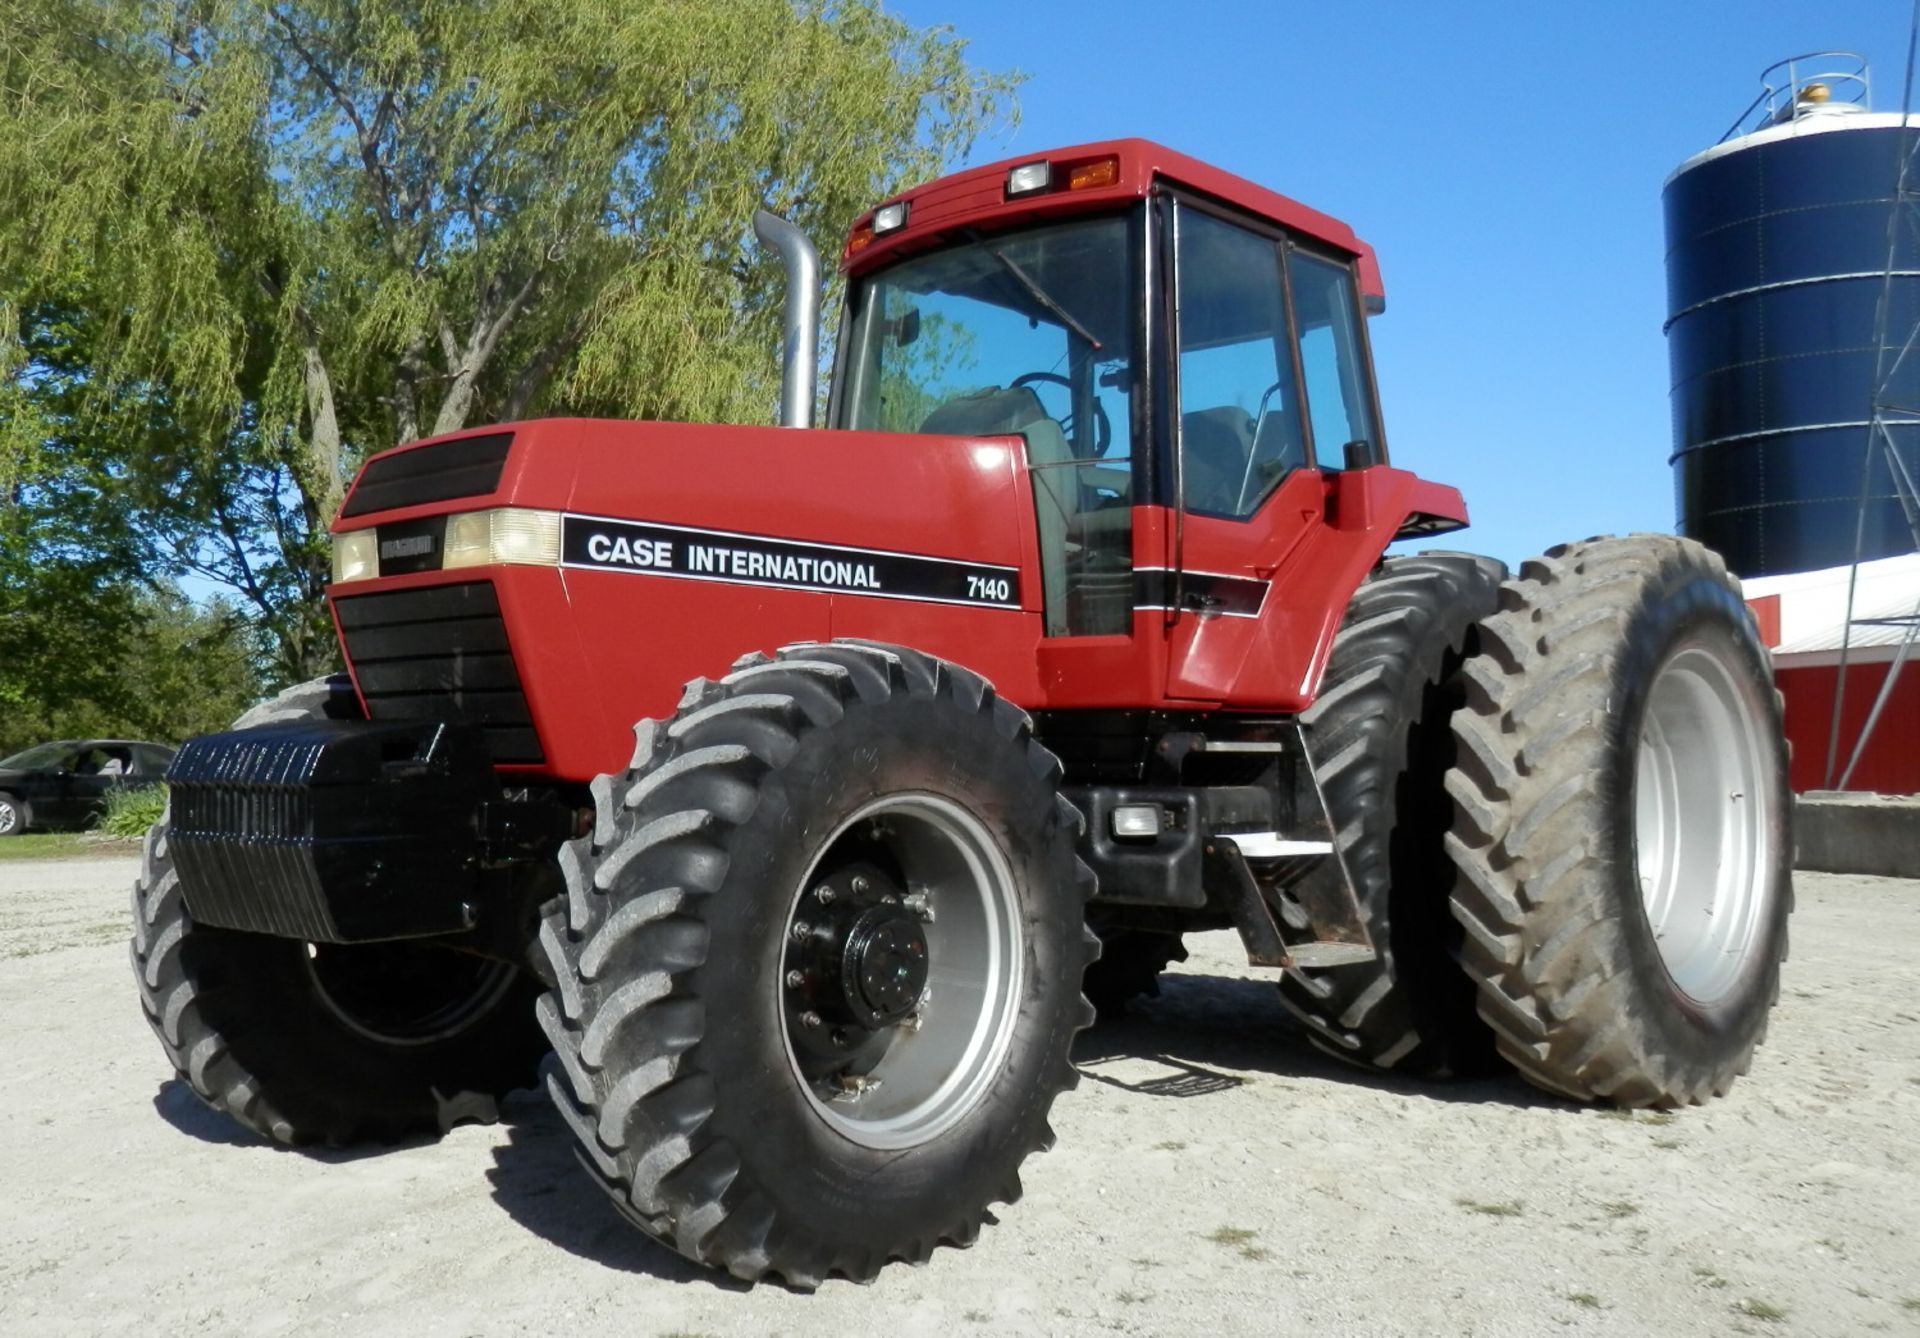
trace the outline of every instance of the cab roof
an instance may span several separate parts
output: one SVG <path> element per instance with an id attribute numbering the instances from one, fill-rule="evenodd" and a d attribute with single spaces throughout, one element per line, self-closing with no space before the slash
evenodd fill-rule
<path id="1" fill-rule="evenodd" d="M 963 227 L 996 231 L 1036 221 L 1094 211 L 1148 196 L 1157 182 L 1165 182 L 1280 225 L 1358 258 L 1361 290 L 1368 298 L 1385 299 L 1375 252 L 1347 224 L 1271 190 L 1149 140 L 1128 138 L 1096 142 L 1016 157 L 954 173 L 911 188 L 888 199 L 856 220 L 849 238 L 870 227 L 876 210 L 901 201 L 909 205 L 906 226 L 873 238 L 858 251 L 842 250 L 841 270 L 855 277 L 932 246 Z M 1019 166 L 1048 162 L 1053 188 L 1009 199 L 1007 193 L 1008 173 Z M 1074 169 L 1112 158 L 1117 164 L 1110 183 L 1070 190 L 1064 187 Z"/>

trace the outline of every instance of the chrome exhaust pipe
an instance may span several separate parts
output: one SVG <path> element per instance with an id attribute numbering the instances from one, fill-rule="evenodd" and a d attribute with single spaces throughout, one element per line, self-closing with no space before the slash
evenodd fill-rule
<path id="1" fill-rule="evenodd" d="M 787 220 L 761 208 L 754 215 L 754 230 L 760 242 L 778 252 L 785 268 L 786 284 L 780 424 L 785 427 L 810 428 L 813 417 L 819 325 L 820 269 L 817 251 L 804 232 Z"/>

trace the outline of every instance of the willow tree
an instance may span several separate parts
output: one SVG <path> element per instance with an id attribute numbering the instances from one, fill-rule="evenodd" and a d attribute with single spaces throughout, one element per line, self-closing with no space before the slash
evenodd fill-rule
<path id="1" fill-rule="evenodd" d="M 62 427 L 109 461 L 103 486 L 150 524 L 161 560 L 233 585 L 273 632 L 285 675 L 312 673 L 332 653 L 320 609 L 323 530 L 359 457 L 413 437 L 552 411 L 711 421 L 766 421 L 777 396 L 778 272 L 753 250 L 749 218 L 764 203 L 831 243 L 858 211 L 908 180 L 936 172 L 1011 112 L 1012 79 L 975 70 L 951 30 L 916 30 L 866 0 L 311 0 L 12 0 L 0 9 L 0 369 L 16 402 L 43 384 L 28 348 L 34 311 L 55 305 L 83 330 L 88 367 L 62 381 Z M 44 448 L 42 415 L 16 412 L 0 423 L 0 486 L 22 506 L 22 462 Z"/>

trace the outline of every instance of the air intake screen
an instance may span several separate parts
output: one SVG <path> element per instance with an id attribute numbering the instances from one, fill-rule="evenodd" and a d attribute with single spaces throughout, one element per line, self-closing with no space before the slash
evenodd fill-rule
<path id="1" fill-rule="evenodd" d="M 371 718 L 378 720 L 426 719 L 459 721 L 480 726 L 496 764 L 537 764 L 545 761 L 508 642 L 495 588 L 487 581 L 337 599 L 336 608 L 347 651 Z"/>
<path id="2" fill-rule="evenodd" d="M 364 469 L 340 514 L 348 517 L 427 503 L 488 494 L 497 488 L 514 434 L 500 433 L 445 442 L 375 459 Z"/>

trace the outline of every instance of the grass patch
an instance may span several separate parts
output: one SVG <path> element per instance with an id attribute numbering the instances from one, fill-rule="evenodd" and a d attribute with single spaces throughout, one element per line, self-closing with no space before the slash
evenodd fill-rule
<path id="1" fill-rule="evenodd" d="M 81 852 L 77 850 L 81 842 L 81 833 L 27 833 L 0 839 L 0 860 L 54 858 Z"/>
<path id="2" fill-rule="evenodd" d="M 1466 1198 L 1460 1198 L 1455 1200 L 1457 1205 L 1475 1214 L 1496 1217 L 1517 1217 L 1523 1215 L 1524 1207 L 1519 1201 L 1495 1202 L 1481 1202 Z"/>
<path id="3" fill-rule="evenodd" d="M 1900 1306 L 1906 1311 L 1920 1313 L 1920 1297 L 1909 1297 L 1901 1299 Z"/>
<path id="4" fill-rule="evenodd" d="M 1639 1206 L 1631 1201 L 1613 1201 L 1602 1206 L 1607 1216 L 1616 1219 L 1620 1219 L 1636 1215 L 1640 1210 Z"/>
<path id="5" fill-rule="evenodd" d="M 106 795 L 106 809 L 100 823 L 100 830 L 110 836 L 125 840 L 144 838 L 148 829 L 160 820 L 166 809 L 168 794 L 164 783 L 141 786 L 110 789 Z"/>
<path id="6" fill-rule="evenodd" d="M 1183 1150 L 1188 1146 L 1184 1141 L 1176 1140 L 1165 1140 L 1154 1145 L 1156 1150 L 1171 1152 L 1177 1152 Z"/>
<path id="7" fill-rule="evenodd" d="M 1657 1149 L 1668 1150 L 1675 1150 L 1680 1148 L 1684 1145 L 1682 1140 L 1678 1138 L 1659 1138 L 1654 1140 L 1652 1145 Z"/>
<path id="8" fill-rule="evenodd" d="M 1588 1292 L 1575 1292 L 1567 1295 L 1566 1299 L 1574 1304 L 1591 1309 L 1601 1309 L 1602 1305 L 1598 1297 Z"/>
<path id="9" fill-rule="evenodd" d="M 1767 1322 L 1777 1322 L 1785 1319 L 1788 1311 L 1758 1298 L 1747 1298 L 1734 1304 L 1732 1308 L 1735 1312 L 1747 1317 Z"/>
<path id="10" fill-rule="evenodd" d="M 974 1323 L 985 1323 L 990 1317 L 987 1312 L 976 1309 L 969 1309 L 963 1313 L 963 1318 Z"/>
<path id="11" fill-rule="evenodd" d="M 1271 1258 L 1271 1251 L 1255 1243 L 1258 1233 L 1251 1229 L 1223 1225 L 1207 1235 L 1206 1239 L 1216 1244 L 1233 1249 L 1245 1260 L 1257 1262 Z"/>
<path id="12" fill-rule="evenodd" d="M 98 832 L 33 832 L 0 839 L 0 862 L 12 860 L 84 859 L 138 855 L 141 849 L 138 842 L 109 838 Z"/>
<path id="13" fill-rule="evenodd" d="M 1702 1285 L 1712 1289 L 1723 1289 L 1728 1285 L 1727 1280 L 1711 1268 L 1696 1265 L 1692 1269 L 1693 1275 Z"/>
<path id="14" fill-rule="evenodd" d="M 1135 1292 L 1131 1290 L 1123 1290 L 1116 1294 L 1115 1299 L 1123 1305 L 1130 1305 L 1139 1304 L 1151 1299 L 1151 1294 Z"/>

